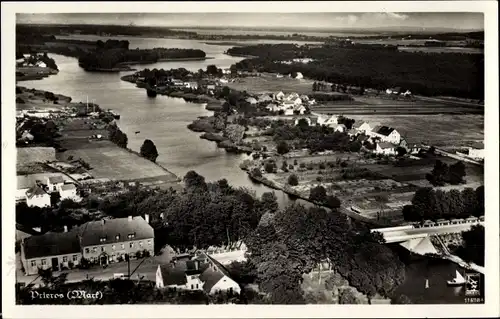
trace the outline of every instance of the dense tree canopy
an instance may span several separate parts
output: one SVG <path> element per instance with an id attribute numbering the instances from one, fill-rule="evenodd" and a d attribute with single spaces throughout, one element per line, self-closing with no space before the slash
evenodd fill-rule
<path id="1" fill-rule="evenodd" d="M 262 290 L 270 295 L 273 303 L 303 303 L 303 298 L 300 286 L 303 273 L 308 273 L 322 260 L 328 259 L 336 270 L 360 291 L 370 296 L 378 293 L 389 296 L 404 279 L 404 266 L 390 249 L 384 245 L 382 237 L 377 234 L 372 234 L 369 230 L 361 229 L 356 230 L 350 227 L 344 215 L 335 214 L 323 209 L 313 207 L 308 209 L 299 205 L 292 205 L 276 213 L 272 220 L 258 226 L 255 232 L 249 235 L 246 241 L 250 251 L 250 262 L 256 265 L 258 281 Z"/>
<path id="2" fill-rule="evenodd" d="M 458 256 L 469 262 L 473 262 L 478 265 L 484 266 L 485 248 L 485 236 L 484 227 L 480 225 L 473 225 L 470 230 L 462 233 L 464 243 L 463 246 L 458 248 L 456 252 Z"/>
<path id="3" fill-rule="evenodd" d="M 471 216 L 479 217 L 484 215 L 484 187 L 482 186 L 475 190 L 471 188 L 466 188 L 462 191 L 456 190 L 451 190 L 447 192 L 442 190 L 434 190 L 431 188 L 421 188 L 416 191 L 412 201 L 412 205 L 408 205 L 403 208 L 403 216 L 406 221 L 416 221 L 461 218 L 467 218 Z"/>
<path id="4" fill-rule="evenodd" d="M 430 173 L 426 175 L 427 180 L 434 186 L 443 186 L 447 183 L 454 185 L 456 185 L 464 182 L 464 178 L 466 175 L 466 171 L 465 166 L 463 162 L 459 161 L 454 164 L 449 166 L 441 161 L 437 160 L 433 169 Z"/>

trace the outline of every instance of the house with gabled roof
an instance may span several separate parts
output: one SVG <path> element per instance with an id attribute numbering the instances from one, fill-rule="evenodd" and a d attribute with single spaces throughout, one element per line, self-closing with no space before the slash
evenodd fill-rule
<path id="1" fill-rule="evenodd" d="M 70 230 L 65 226 L 62 233 L 50 232 L 37 236 L 32 236 L 23 240 L 21 244 L 21 257 L 26 275 L 33 275 L 38 273 L 38 268 L 51 268 L 55 271 L 59 271 L 64 267 L 78 266 L 82 259 L 86 259 L 92 263 L 97 263 L 104 265 L 113 262 L 125 260 L 125 254 L 132 259 L 146 252 L 150 255 L 154 254 L 154 230 L 149 224 L 149 216 L 145 214 L 145 219 L 140 216 L 92 221 Z"/>
<path id="2" fill-rule="evenodd" d="M 372 126 L 367 122 L 355 122 L 352 127 L 360 132 L 365 133 L 372 131 Z"/>
<path id="3" fill-rule="evenodd" d="M 60 187 L 64 184 L 64 180 L 63 176 L 59 175 L 54 175 L 56 176 L 51 176 L 47 178 L 47 185 L 49 192 L 58 192 L 60 191 Z"/>
<path id="4" fill-rule="evenodd" d="M 379 137 L 381 141 L 399 145 L 401 140 L 401 136 L 399 132 L 395 129 L 391 127 L 385 126 L 376 126 L 369 132 L 366 133 L 374 137 Z"/>
<path id="5" fill-rule="evenodd" d="M 39 208 L 47 207 L 51 206 L 51 199 L 50 195 L 46 192 L 42 185 L 35 183 L 33 186 L 26 191 L 26 202 L 29 207 L 41 207 Z"/>
<path id="6" fill-rule="evenodd" d="M 347 127 L 343 124 L 338 124 L 334 125 L 331 125 L 329 126 L 333 128 L 335 132 L 342 132 L 342 133 L 347 131 Z"/>
<path id="7" fill-rule="evenodd" d="M 51 268 L 57 271 L 64 267 L 69 267 L 71 264 L 75 266 L 81 262 L 82 256 L 79 240 L 79 234 L 75 231 L 61 233 L 51 232 L 40 235 L 24 238 L 21 243 L 21 259 L 26 275 L 37 275 L 39 268 L 43 269 L 47 269 Z"/>
<path id="8" fill-rule="evenodd" d="M 82 250 L 83 257 L 93 262 L 102 264 L 106 264 L 126 259 L 125 255 L 135 258 L 140 253 L 147 251 L 150 255 L 154 255 L 154 230 L 149 224 L 149 216 L 145 214 L 145 218 L 138 216 L 129 216 L 124 218 L 104 219 L 97 221 L 91 221 L 86 223 L 79 227 L 81 238 L 80 243 Z"/>
<path id="9" fill-rule="evenodd" d="M 197 260 L 186 260 L 181 259 L 179 260 L 172 260 L 170 264 L 162 264 L 158 266 L 156 274 L 156 287 L 160 289 L 166 288 L 173 290 L 202 290 L 203 283 L 200 279 L 200 275 L 210 266 L 207 263 L 203 264 Z"/>
<path id="10" fill-rule="evenodd" d="M 77 194 L 77 189 L 75 185 L 73 184 L 64 184 L 60 187 L 59 191 L 61 199 L 61 200 L 66 199 L 71 199 L 76 201 L 81 199 L 79 197 Z"/>
<path id="11" fill-rule="evenodd" d="M 240 294 L 241 290 L 239 284 L 232 279 L 227 269 L 215 259 L 204 253 L 202 253 L 195 259 L 208 264 L 208 268 L 201 274 L 199 278 L 203 283 L 203 290 L 208 294 L 214 294 L 220 292 L 224 292 Z"/>
<path id="12" fill-rule="evenodd" d="M 220 292 L 226 292 L 239 294 L 241 291 L 240 285 L 231 278 L 226 268 L 216 260 L 203 252 L 200 252 L 199 255 L 192 260 L 174 261 L 169 264 L 159 265 L 156 274 L 156 287 L 177 290 L 202 290 L 209 294 L 214 294 Z"/>
<path id="13" fill-rule="evenodd" d="M 257 104 L 258 100 L 253 97 L 249 97 L 245 99 L 245 101 L 253 105 Z"/>

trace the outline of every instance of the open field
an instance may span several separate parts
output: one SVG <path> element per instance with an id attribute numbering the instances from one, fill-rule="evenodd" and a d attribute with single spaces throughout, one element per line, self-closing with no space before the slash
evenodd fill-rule
<path id="1" fill-rule="evenodd" d="M 234 90 L 245 91 L 255 94 L 266 93 L 276 93 L 280 91 L 287 93 L 295 92 L 299 94 L 311 94 L 314 81 L 305 79 L 296 79 L 285 77 L 281 78 L 277 78 L 275 74 L 262 74 L 261 76 L 242 78 L 236 82 L 228 83 L 227 86 Z"/>
<path id="2" fill-rule="evenodd" d="M 57 159 L 61 161 L 69 161 L 70 155 L 75 160 L 80 158 L 86 162 L 91 166 L 90 174 L 97 179 L 122 180 L 141 180 L 145 179 L 146 183 L 155 184 L 173 183 L 177 181 L 177 176 L 167 171 L 156 164 L 126 149 L 120 148 L 107 139 L 107 131 L 100 125 L 99 121 L 77 119 L 75 120 L 68 120 L 63 127 L 61 134 L 60 143 L 62 147 L 68 150 L 57 154 Z M 102 134 L 103 140 L 94 140 L 87 138 L 96 134 Z"/>
<path id="3" fill-rule="evenodd" d="M 19 91 L 16 90 L 16 110 L 44 109 L 45 110 L 61 110 L 65 106 L 69 104 L 72 98 L 62 95 L 58 94 L 54 94 L 55 97 L 57 97 L 57 104 L 54 104 L 54 101 L 46 99 L 45 94 L 46 91 L 32 89 L 28 89 L 23 87 L 19 87 Z"/>
<path id="4" fill-rule="evenodd" d="M 366 121 L 370 123 L 387 125 L 396 128 L 407 140 L 410 144 L 414 144 L 422 142 L 428 145 L 434 145 L 444 149 L 461 147 L 484 141 L 484 115 L 470 115 L 428 115 L 424 116 L 416 115 L 389 115 L 385 116 L 375 115 L 355 115 L 349 116 L 357 121 Z"/>

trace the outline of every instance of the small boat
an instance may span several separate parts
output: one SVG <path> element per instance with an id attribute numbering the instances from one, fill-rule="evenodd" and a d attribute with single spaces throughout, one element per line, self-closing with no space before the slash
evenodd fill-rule
<path id="1" fill-rule="evenodd" d="M 135 131 L 135 134 L 139 134 L 141 132 L 139 131 Z"/>
<path id="2" fill-rule="evenodd" d="M 456 274 L 454 279 L 453 277 L 453 280 L 446 281 L 449 286 L 460 286 L 465 284 L 466 282 L 465 278 L 460 274 L 458 270 L 456 270 Z"/>

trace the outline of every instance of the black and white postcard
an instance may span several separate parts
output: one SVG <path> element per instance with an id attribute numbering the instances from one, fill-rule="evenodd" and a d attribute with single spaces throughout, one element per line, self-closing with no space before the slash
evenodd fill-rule
<path id="1" fill-rule="evenodd" d="M 497 3 L 492 1 L 316 2 L 184 2 L 2 3 L 2 253 L 3 314 L 6 318 L 159 317 L 429 317 L 494 316 L 499 314 L 498 123 L 498 40 Z"/>

